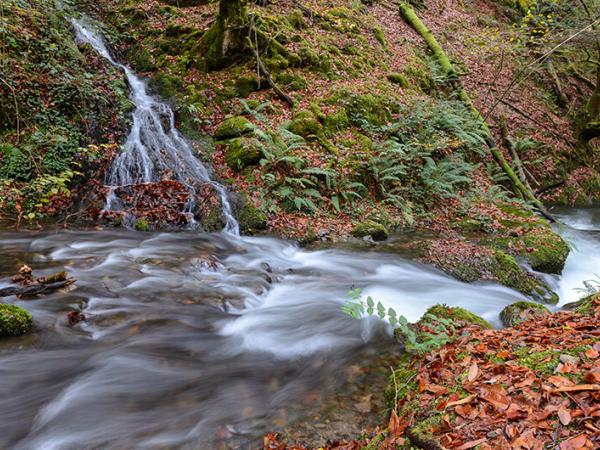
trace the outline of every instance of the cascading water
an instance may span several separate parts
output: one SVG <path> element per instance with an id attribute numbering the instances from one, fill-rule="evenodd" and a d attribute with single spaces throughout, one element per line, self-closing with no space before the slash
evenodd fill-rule
<path id="1" fill-rule="evenodd" d="M 114 66 L 122 70 L 125 74 L 130 87 L 130 98 L 135 106 L 133 117 L 133 125 L 122 152 L 114 160 L 106 178 L 108 192 L 105 210 L 118 211 L 121 207 L 119 199 L 115 194 L 117 188 L 161 181 L 166 178 L 172 178 L 186 186 L 189 191 L 189 199 L 184 212 L 192 218 L 198 186 L 208 184 L 213 187 L 220 197 L 225 225 L 224 231 L 233 234 L 239 234 L 239 226 L 234 217 L 226 188 L 211 178 L 207 169 L 193 154 L 193 149 L 176 127 L 173 110 L 166 104 L 147 92 L 147 85 L 129 67 L 114 60 L 99 33 L 89 26 L 72 18 L 71 23 L 75 29 L 77 40 L 82 43 L 90 44 L 97 52 Z"/>

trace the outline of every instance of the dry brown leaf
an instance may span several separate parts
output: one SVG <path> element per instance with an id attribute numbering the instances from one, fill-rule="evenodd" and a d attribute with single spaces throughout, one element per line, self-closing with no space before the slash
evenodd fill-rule
<path id="1" fill-rule="evenodd" d="M 593 443 L 588 439 L 586 435 L 583 434 L 578 436 L 574 437 L 562 442 L 560 445 L 560 450 L 589 450 L 593 449 Z"/>
<path id="2" fill-rule="evenodd" d="M 470 367 L 468 373 L 467 379 L 469 382 L 473 382 L 478 377 L 479 373 L 479 369 L 476 362 L 474 362 Z"/>
<path id="3" fill-rule="evenodd" d="M 467 450 L 475 447 L 487 441 L 487 439 L 486 438 L 482 438 L 480 439 L 471 441 L 464 444 L 460 446 L 455 448 L 455 450 Z"/>
<path id="4" fill-rule="evenodd" d="M 561 406 L 559 410 L 558 411 L 558 416 L 561 423 L 565 426 L 569 425 L 572 419 L 571 418 L 571 414 L 568 408 Z"/>
<path id="5" fill-rule="evenodd" d="M 511 402 L 509 398 L 506 394 L 505 388 L 498 384 L 494 384 L 489 386 L 481 386 L 479 390 L 479 396 L 483 399 L 495 406 L 498 409 L 502 410 L 506 410 L 509 406 Z"/>
<path id="6" fill-rule="evenodd" d="M 470 402 L 475 398 L 476 398 L 476 394 L 472 394 L 462 399 L 450 402 L 446 404 L 446 407 L 450 407 L 455 406 L 462 405 L 466 404 Z"/>

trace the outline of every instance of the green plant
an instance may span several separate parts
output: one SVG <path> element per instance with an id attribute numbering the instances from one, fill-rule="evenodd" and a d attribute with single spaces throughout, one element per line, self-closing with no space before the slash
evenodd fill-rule
<path id="1" fill-rule="evenodd" d="M 593 279 L 583 281 L 583 287 L 575 288 L 576 291 L 586 297 L 592 295 L 596 294 L 600 292 L 600 276 L 595 273 Z"/>
<path id="2" fill-rule="evenodd" d="M 376 315 L 382 320 L 387 319 L 391 326 L 404 337 L 406 351 L 410 353 L 424 354 L 438 348 L 452 341 L 457 327 L 455 322 L 451 319 L 439 317 L 430 313 L 425 314 L 421 320 L 422 325 L 420 329 L 409 323 L 405 316 L 400 315 L 391 307 L 387 308 L 379 301 L 375 302 L 371 296 L 362 299 L 362 291 L 359 287 L 347 292 L 351 300 L 342 306 L 342 311 L 355 319 L 360 319 L 365 313 L 370 316 Z"/>

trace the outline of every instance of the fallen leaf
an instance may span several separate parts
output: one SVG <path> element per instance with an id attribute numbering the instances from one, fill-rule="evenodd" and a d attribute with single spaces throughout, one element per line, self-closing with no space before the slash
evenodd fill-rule
<path id="1" fill-rule="evenodd" d="M 467 450 L 475 447 L 487 441 L 487 439 L 486 438 L 482 438 L 480 439 L 471 441 L 464 444 L 460 446 L 455 448 L 455 450 Z"/>
<path id="2" fill-rule="evenodd" d="M 560 445 L 560 450 L 589 450 L 593 449 L 593 445 L 591 441 L 587 437 L 587 436 L 583 434 L 578 436 L 577 436 L 562 442 Z"/>
<path id="3" fill-rule="evenodd" d="M 568 408 L 561 406 L 561 407 L 558 411 L 558 416 L 561 423 L 565 426 L 569 425 L 571 421 L 571 414 Z"/>
<path id="4" fill-rule="evenodd" d="M 462 399 L 456 401 L 450 402 L 446 404 L 446 407 L 450 407 L 459 405 L 463 405 L 468 403 L 472 401 L 475 397 L 476 399 L 476 394 L 472 394 Z"/>
<path id="5" fill-rule="evenodd" d="M 476 363 L 474 362 L 470 367 L 469 369 L 467 378 L 469 382 L 473 382 L 478 377 L 479 373 L 479 369 Z"/>
<path id="6" fill-rule="evenodd" d="M 509 406 L 511 402 L 506 393 L 505 389 L 501 385 L 495 384 L 493 385 L 480 387 L 479 392 L 479 396 L 484 400 L 490 403 L 498 409 L 502 410 L 506 410 Z"/>

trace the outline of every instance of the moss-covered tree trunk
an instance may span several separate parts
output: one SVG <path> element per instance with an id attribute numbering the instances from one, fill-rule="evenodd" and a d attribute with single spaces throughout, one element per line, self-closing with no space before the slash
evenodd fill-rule
<path id="1" fill-rule="evenodd" d="M 596 85 L 588 102 L 581 122 L 582 124 L 579 131 L 579 143 L 583 146 L 587 145 L 590 140 L 595 138 L 600 137 L 600 68 L 598 66 L 596 76 Z"/>
<path id="2" fill-rule="evenodd" d="M 219 5 L 219 12 L 215 22 L 202 38 L 200 48 L 202 52 L 203 64 L 204 68 L 208 70 L 217 70 L 230 64 L 243 55 L 246 49 L 246 38 L 248 34 L 248 17 L 246 4 L 248 0 L 220 0 Z"/>

